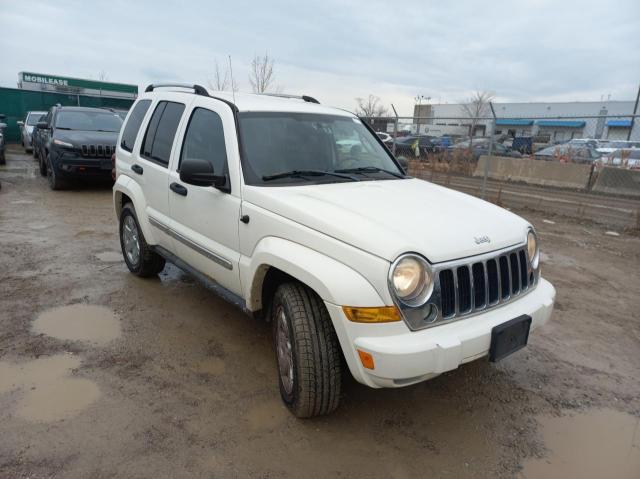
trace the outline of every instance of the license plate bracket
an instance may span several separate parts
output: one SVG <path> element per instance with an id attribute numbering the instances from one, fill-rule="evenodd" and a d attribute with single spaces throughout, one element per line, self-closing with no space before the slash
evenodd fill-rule
<path id="1" fill-rule="evenodd" d="M 490 349 L 489 352 L 489 361 L 496 362 L 523 348 L 527 345 L 532 319 L 529 315 L 522 315 L 492 328 Z"/>

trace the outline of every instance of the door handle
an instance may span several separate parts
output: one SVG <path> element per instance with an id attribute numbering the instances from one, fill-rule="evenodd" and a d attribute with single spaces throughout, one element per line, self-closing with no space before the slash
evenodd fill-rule
<path id="1" fill-rule="evenodd" d="M 144 174 L 143 173 L 143 168 L 140 166 L 136 164 L 134 164 L 131 166 L 131 170 L 140 175 Z"/>
<path id="2" fill-rule="evenodd" d="M 188 192 L 187 188 L 182 185 L 178 183 L 175 182 L 170 184 L 170 189 L 174 192 L 182 196 L 187 196 L 187 192 Z"/>

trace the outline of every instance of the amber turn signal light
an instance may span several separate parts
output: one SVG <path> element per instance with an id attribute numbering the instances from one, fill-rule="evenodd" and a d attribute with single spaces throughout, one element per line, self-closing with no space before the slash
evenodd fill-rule
<path id="1" fill-rule="evenodd" d="M 353 322 L 370 323 L 379 323 L 401 321 L 401 314 L 395 306 L 375 307 L 357 307 L 343 306 L 343 310 L 348 319 Z"/>
<path id="2" fill-rule="evenodd" d="M 371 370 L 375 369 L 373 357 L 371 354 L 364 351 L 358 349 L 357 351 L 363 366 L 364 367 Z"/>

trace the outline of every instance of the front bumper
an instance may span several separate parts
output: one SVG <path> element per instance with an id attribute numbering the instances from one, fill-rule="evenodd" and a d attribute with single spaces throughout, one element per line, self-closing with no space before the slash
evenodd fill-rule
<path id="1" fill-rule="evenodd" d="M 525 296 L 479 315 L 419 331 L 410 331 L 404 322 L 377 324 L 353 323 L 345 317 L 341 306 L 326 302 L 348 365 L 355 379 L 362 383 L 375 388 L 386 387 L 401 387 L 429 379 L 447 371 L 455 369 L 462 364 L 488 355 L 492 328 L 498 325 L 524 314 L 532 316 L 531 331 L 547 322 L 552 313 L 556 291 L 548 281 L 540 278 L 538 285 Z M 356 348 L 371 354 L 374 358 L 375 370 L 365 369 L 358 358 Z"/>
<path id="2" fill-rule="evenodd" d="M 53 166 L 60 177 L 72 177 L 76 178 L 85 177 L 90 177 L 111 178 L 112 162 L 110 158 L 96 158 L 85 157 L 71 150 L 62 149 L 51 155 Z"/>

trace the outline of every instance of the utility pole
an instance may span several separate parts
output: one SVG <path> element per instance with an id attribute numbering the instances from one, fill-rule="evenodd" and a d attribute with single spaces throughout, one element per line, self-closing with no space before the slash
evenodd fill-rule
<path id="1" fill-rule="evenodd" d="M 496 116 L 492 101 L 490 101 L 489 104 L 493 118 L 492 123 L 492 130 L 489 139 L 489 144 L 488 155 L 486 159 L 484 167 L 484 171 L 481 194 L 481 198 L 486 201 L 486 191 L 487 183 L 489 172 L 489 162 L 492 161 L 493 148 L 494 134 L 496 127 Z"/>
<path id="2" fill-rule="evenodd" d="M 634 127 L 635 121 L 635 116 L 637 113 L 638 105 L 640 98 L 640 87 L 639 85 L 638 92 L 636 98 L 633 112 L 633 116 L 631 118 L 630 126 L 627 137 L 627 141 L 629 141 Z"/>
<path id="3" fill-rule="evenodd" d="M 394 105 L 392 103 L 391 106 L 395 115 L 394 130 L 394 135 L 392 149 L 393 156 L 395 157 L 396 153 L 397 134 L 398 132 L 398 124 L 399 118 L 396 110 Z"/>
<path id="4" fill-rule="evenodd" d="M 424 97 L 423 95 L 418 95 L 414 98 L 417 104 L 416 117 L 416 135 L 419 136 L 419 132 L 420 114 L 420 110 L 421 102 Z"/>

